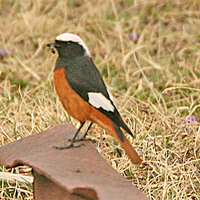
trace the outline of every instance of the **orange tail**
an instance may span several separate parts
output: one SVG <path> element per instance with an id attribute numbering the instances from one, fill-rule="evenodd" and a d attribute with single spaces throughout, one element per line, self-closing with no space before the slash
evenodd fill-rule
<path id="1" fill-rule="evenodd" d="M 127 155 L 128 155 L 131 160 L 133 164 L 140 164 L 142 161 L 138 154 L 132 146 L 124 135 L 123 136 L 124 141 L 122 141 L 117 137 L 118 142 L 120 143 L 122 147 L 125 151 Z"/>
<path id="2" fill-rule="evenodd" d="M 140 164 L 142 161 L 138 154 L 134 149 L 125 136 L 122 132 L 120 128 L 114 123 L 112 122 L 114 130 L 112 131 L 114 132 L 113 135 L 118 141 L 121 145 L 124 150 L 131 160 L 133 164 Z"/>
<path id="3" fill-rule="evenodd" d="M 116 139 L 118 140 L 118 141 L 121 145 L 124 150 L 131 160 L 133 164 L 140 164 L 142 161 L 138 154 L 137 153 L 129 142 L 125 136 L 122 132 L 120 128 L 106 116 L 95 109 L 94 109 L 90 116 L 91 116 L 90 120 L 98 124 L 103 128 L 105 129 L 107 133 L 108 133 Z"/>

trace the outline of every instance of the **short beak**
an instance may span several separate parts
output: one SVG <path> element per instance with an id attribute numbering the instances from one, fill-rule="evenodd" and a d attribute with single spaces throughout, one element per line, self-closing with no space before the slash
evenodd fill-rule
<path id="1" fill-rule="evenodd" d="M 51 52 L 55 54 L 56 50 L 55 52 L 56 47 L 56 43 L 50 43 L 45 46 L 51 47 L 50 48 L 50 50 L 53 51 Z"/>

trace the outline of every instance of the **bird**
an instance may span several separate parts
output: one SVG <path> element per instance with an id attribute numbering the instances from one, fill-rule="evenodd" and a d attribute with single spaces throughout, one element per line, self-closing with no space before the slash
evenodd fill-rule
<path id="1" fill-rule="evenodd" d="M 81 140 L 85 140 L 87 134 L 93 123 L 97 124 L 101 127 L 110 135 L 116 139 L 134 164 L 140 164 L 142 161 L 138 154 L 129 142 L 122 130 L 125 131 L 133 137 L 133 134 L 123 120 L 114 104 L 113 99 L 103 80 L 99 71 L 93 61 L 89 49 L 83 41 L 78 35 L 71 33 L 64 33 L 57 36 L 54 42 L 47 44 L 53 53 L 58 53 L 58 56 L 53 74 L 53 80 L 55 89 L 64 108 L 68 114 L 80 122 L 80 126 L 72 139 L 70 145 L 61 147 L 55 147 L 58 149 L 65 149 L 75 147 L 74 143 Z M 87 130 L 81 139 L 76 139 L 81 129 L 84 125 L 86 121 L 90 121 L 90 124 Z"/>

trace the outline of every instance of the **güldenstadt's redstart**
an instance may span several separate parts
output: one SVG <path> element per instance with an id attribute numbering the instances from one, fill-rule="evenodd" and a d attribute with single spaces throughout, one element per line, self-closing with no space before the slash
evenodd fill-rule
<path id="1" fill-rule="evenodd" d="M 81 124 L 71 141 L 69 146 L 59 147 L 56 148 L 63 149 L 73 147 L 75 142 L 81 140 L 76 138 L 80 130 L 88 119 L 91 123 L 82 139 L 83 141 L 87 133 L 93 122 L 98 124 L 119 142 L 126 153 L 134 164 L 139 164 L 142 160 L 122 132 L 122 128 L 133 137 L 133 134 L 124 122 L 121 117 L 113 102 L 113 100 L 98 70 L 92 60 L 89 50 L 81 38 L 75 34 L 65 33 L 56 37 L 55 42 L 47 45 L 51 48 L 52 52 L 55 53 L 55 48 L 59 54 L 54 72 L 54 85 L 61 102 L 62 102 L 63 106 L 70 116 L 78 120 Z"/>

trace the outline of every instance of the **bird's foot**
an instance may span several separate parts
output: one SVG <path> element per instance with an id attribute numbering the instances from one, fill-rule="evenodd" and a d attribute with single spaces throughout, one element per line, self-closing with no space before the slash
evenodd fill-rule
<path id="1" fill-rule="evenodd" d="M 68 141 L 75 142 L 84 141 L 88 141 L 86 140 L 92 141 L 92 139 L 84 137 L 81 137 L 83 138 L 72 140 L 74 139 L 68 139 Z"/>
<path id="2" fill-rule="evenodd" d="M 62 146 L 54 146 L 55 150 L 56 149 L 62 150 L 72 148 L 77 148 L 85 145 L 83 143 L 76 145 L 74 145 L 74 142 L 72 142 L 68 145 Z"/>
<path id="3" fill-rule="evenodd" d="M 85 145 L 83 143 L 77 144 L 79 145 L 74 145 L 74 143 L 82 141 L 87 141 L 88 140 L 93 141 L 89 138 L 81 137 L 83 138 L 72 140 L 74 139 L 68 139 L 69 142 L 70 140 L 70 144 L 69 145 L 61 146 L 54 146 L 55 149 L 64 150 L 62 149 L 76 148 L 83 146 Z"/>

